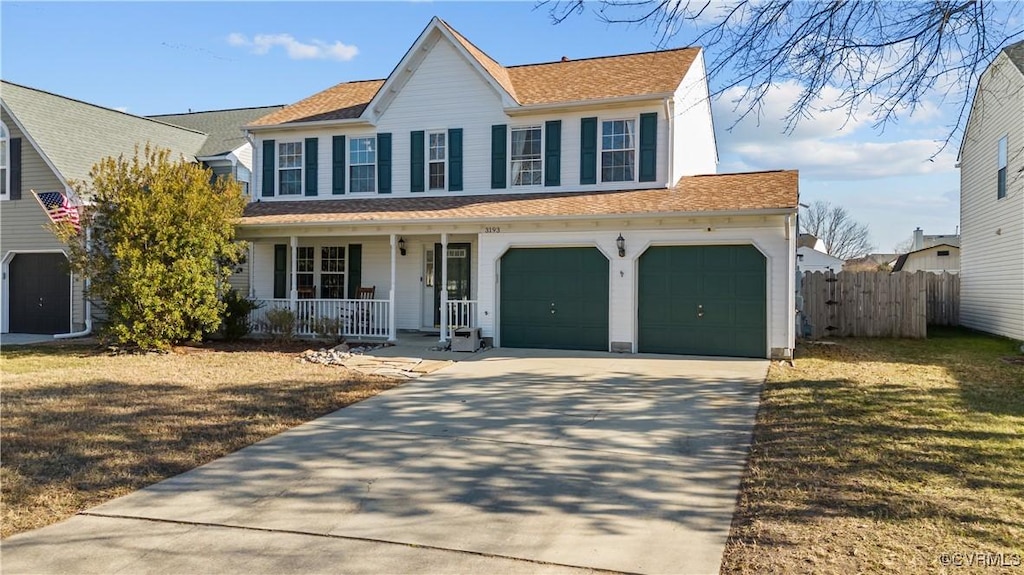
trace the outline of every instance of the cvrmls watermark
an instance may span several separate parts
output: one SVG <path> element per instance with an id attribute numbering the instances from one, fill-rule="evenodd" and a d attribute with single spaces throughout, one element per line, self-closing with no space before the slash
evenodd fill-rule
<path id="1" fill-rule="evenodd" d="M 961 567 L 1020 567 L 1022 564 L 1022 558 L 1020 554 L 1012 553 L 997 553 L 977 551 L 963 552 L 944 553 L 939 556 L 940 563 L 944 566 Z"/>

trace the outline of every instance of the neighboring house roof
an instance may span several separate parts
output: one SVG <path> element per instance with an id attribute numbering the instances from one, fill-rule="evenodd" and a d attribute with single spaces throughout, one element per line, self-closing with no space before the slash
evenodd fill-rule
<path id="1" fill-rule="evenodd" d="M 1022 73 L 1024 75 L 1024 41 L 1020 41 L 1004 48 L 1003 51 Z"/>
<path id="2" fill-rule="evenodd" d="M 923 235 L 923 247 L 926 248 L 942 244 L 950 245 L 959 247 L 960 241 L 960 236 L 956 234 L 947 234 L 943 235 Z"/>
<path id="3" fill-rule="evenodd" d="M 818 238 L 812 234 L 808 233 L 802 233 L 798 235 L 797 243 L 797 247 L 806 247 L 812 249 L 817 245 Z"/>
<path id="4" fill-rule="evenodd" d="M 736 174 L 690 176 L 682 178 L 673 188 L 647 190 L 488 195 L 484 196 L 450 196 L 415 198 L 381 198 L 351 199 L 341 202 L 332 200 L 255 202 L 247 205 L 241 225 L 271 225 L 316 222 L 385 222 L 392 221 L 570 217 L 575 216 L 619 216 L 692 213 L 739 212 L 762 210 L 796 211 L 798 199 L 798 175 L 796 171 L 770 171 Z"/>
<path id="5" fill-rule="evenodd" d="M 226 155 L 246 143 L 242 127 L 253 121 L 283 108 L 283 105 L 231 109 L 175 114 L 152 115 L 147 118 L 206 133 L 208 137 L 197 155 L 203 157 Z"/>
<path id="6" fill-rule="evenodd" d="M 846 260 L 846 265 L 850 266 L 863 264 L 878 265 L 888 265 L 896 259 L 899 254 L 893 253 L 874 253 L 863 256 Z"/>
<path id="7" fill-rule="evenodd" d="M 696 47 L 504 67 L 442 20 L 436 19 L 469 55 L 520 105 L 554 104 L 612 99 L 624 97 L 663 96 L 674 92 L 701 51 Z M 249 124 L 254 127 L 289 123 L 359 118 L 387 80 L 369 80 L 341 83 Z"/>
<path id="8" fill-rule="evenodd" d="M 137 116 L 9 82 L 3 80 L 0 99 L 28 135 L 42 151 L 65 180 L 87 180 L 91 169 L 101 158 L 133 155 L 136 147 L 148 143 L 170 150 L 174 158 L 180 155 L 193 158 L 200 149 L 208 136 L 200 132 Z"/>
<path id="9" fill-rule="evenodd" d="M 944 246 L 954 249 L 959 250 L 959 246 L 950 244 L 936 244 L 904 254 L 899 255 L 892 267 L 892 272 L 902 271 L 902 270 L 910 256 L 925 251 Z"/>

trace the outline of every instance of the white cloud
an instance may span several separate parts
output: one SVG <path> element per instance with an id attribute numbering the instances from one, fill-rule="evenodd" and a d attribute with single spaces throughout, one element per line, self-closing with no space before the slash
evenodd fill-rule
<path id="1" fill-rule="evenodd" d="M 954 171 L 955 157 L 953 151 L 947 150 L 937 155 L 942 142 L 904 133 L 901 138 L 899 127 L 889 127 L 884 135 L 874 131 L 872 118 L 830 107 L 839 97 L 838 89 L 825 88 L 809 108 L 814 111 L 810 116 L 802 118 L 790 134 L 786 134 L 785 117 L 802 90 L 795 82 L 771 87 L 761 102 L 760 117 L 755 113 L 737 121 L 745 107 L 735 107 L 742 90 L 736 89 L 727 92 L 713 104 L 724 169 L 731 171 L 789 168 L 797 168 L 805 175 L 824 180 L 856 180 L 949 172 Z M 919 110 L 933 124 L 942 113 L 936 108 L 927 106 Z"/>
<path id="2" fill-rule="evenodd" d="M 307 59 L 329 59 L 341 61 L 350 61 L 360 52 L 355 45 L 348 45 L 338 41 L 330 43 L 315 39 L 305 43 L 295 39 L 292 35 L 283 33 L 277 34 L 257 34 L 250 39 L 246 35 L 236 32 L 228 35 L 227 41 L 230 46 L 249 48 L 252 53 L 260 55 L 266 54 L 276 46 L 284 49 L 289 58 L 298 60 Z"/>

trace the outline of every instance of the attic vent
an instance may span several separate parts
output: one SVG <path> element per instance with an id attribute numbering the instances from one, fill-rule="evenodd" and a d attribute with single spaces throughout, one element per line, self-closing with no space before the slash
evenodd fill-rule
<path id="1" fill-rule="evenodd" d="M 948 250 L 940 250 L 937 252 L 937 256 L 948 256 L 950 255 L 950 251 Z"/>
<path id="2" fill-rule="evenodd" d="M 570 59 L 566 56 L 562 56 L 561 58 L 561 62 L 568 62 L 569 60 Z"/>

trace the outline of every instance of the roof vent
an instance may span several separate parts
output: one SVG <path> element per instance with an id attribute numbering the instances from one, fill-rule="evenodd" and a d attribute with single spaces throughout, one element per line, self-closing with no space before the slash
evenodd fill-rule
<path id="1" fill-rule="evenodd" d="M 568 62 L 569 60 L 570 59 L 566 56 L 562 56 L 561 58 L 561 62 Z"/>

